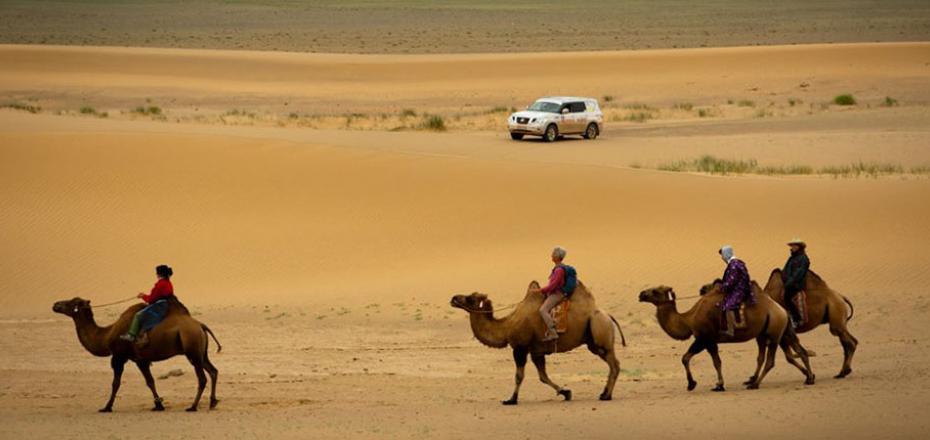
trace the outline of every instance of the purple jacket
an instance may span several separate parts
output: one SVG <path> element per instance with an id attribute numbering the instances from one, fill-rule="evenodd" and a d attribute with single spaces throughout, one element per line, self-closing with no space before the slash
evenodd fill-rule
<path id="1" fill-rule="evenodd" d="M 722 310 L 734 310 L 738 309 L 741 303 L 755 304 L 755 298 L 751 288 L 749 273 L 745 263 L 736 258 L 732 258 L 728 264 L 723 276 L 723 289 L 725 293 L 725 298 L 719 305 Z"/>

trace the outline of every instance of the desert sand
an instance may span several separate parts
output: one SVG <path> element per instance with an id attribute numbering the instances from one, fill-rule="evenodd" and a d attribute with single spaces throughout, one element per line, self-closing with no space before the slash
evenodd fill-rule
<path id="1" fill-rule="evenodd" d="M 717 176 L 656 171 L 656 164 L 708 154 L 779 164 L 837 165 L 863 160 L 914 166 L 930 165 L 929 46 L 926 42 L 563 54 L 367 56 L 123 48 L 0 46 L 0 94 L 38 104 L 43 111 L 0 110 L 0 369 L 0 436 L 142 438 L 463 438 L 560 436 L 662 438 L 685 435 L 768 438 L 925 438 L 928 433 L 928 323 L 930 178 L 906 174 L 869 178 Z M 711 393 L 714 371 L 706 354 L 694 359 L 699 388 L 688 394 L 679 359 L 688 343 L 673 341 L 658 328 L 652 307 L 635 301 L 642 287 L 671 284 L 684 296 L 723 272 L 718 246 L 732 243 L 758 280 L 783 263 L 787 238 L 807 238 L 815 270 L 857 307 L 850 329 L 861 342 L 849 379 L 833 380 L 842 360 L 841 347 L 824 327 L 801 339 L 819 355 L 812 360 L 819 382 L 811 387 L 781 357 L 760 391 L 739 387 L 755 365 L 755 344 L 722 347 L 728 393 Z M 286 112 L 283 102 L 312 114 L 339 100 L 347 112 L 386 112 L 414 106 L 418 113 L 449 114 L 464 106 L 522 105 L 536 96 L 573 89 L 556 80 L 568 65 L 583 66 L 578 93 L 663 107 L 679 102 L 724 106 L 727 99 L 784 102 L 796 94 L 818 109 L 760 117 L 733 112 L 712 119 L 683 115 L 639 124 L 613 120 L 598 141 L 511 142 L 505 132 L 463 127 L 445 132 L 325 129 L 257 123 L 231 125 L 181 116 L 196 109 Z M 597 402 L 607 368 L 583 349 L 550 358 L 551 378 L 575 391 L 576 400 L 562 403 L 529 371 L 518 408 L 502 408 L 513 381 L 509 351 L 484 348 L 472 337 L 464 313 L 447 305 L 452 294 L 482 291 L 502 306 L 521 299 L 529 282 L 549 274 L 548 252 L 561 244 L 602 307 L 617 316 L 631 345 L 618 351 L 623 371 L 612 402 Z M 152 285 L 154 265 L 171 263 L 178 295 L 219 336 L 225 351 L 212 357 L 220 370 L 219 409 L 190 415 L 181 411 L 193 396 L 195 380 L 184 360 L 155 364 L 156 377 L 179 367 L 186 374 L 158 381 L 169 413 L 150 414 L 150 397 L 138 372 L 129 367 L 114 414 L 97 414 L 109 391 L 109 365 L 82 350 L 69 320 L 49 310 L 53 301 L 79 295 L 100 304 L 124 298 Z M 120 114 L 148 99 L 162 108 L 164 119 Z M 853 108 L 819 107 L 838 93 L 854 93 L 861 103 Z M 105 119 L 75 112 L 83 103 L 114 113 Z M 98 309 L 98 322 L 109 323 L 121 308 Z M 886 95 L 901 101 L 897 107 L 880 106 Z"/>

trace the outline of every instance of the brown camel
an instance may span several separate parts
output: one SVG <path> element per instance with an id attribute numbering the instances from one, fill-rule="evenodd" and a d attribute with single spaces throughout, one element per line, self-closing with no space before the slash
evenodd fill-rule
<path id="1" fill-rule="evenodd" d="M 843 378 L 852 372 L 851 362 L 859 341 L 848 331 L 848 322 L 852 319 L 854 311 L 852 303 L 844 296 L 830 288 L 823 279 L 812 271 L 809 271 L 805 281 L 804 291 L 806 295 L 807 315 L 802 326 L 795 329 L 796 333 L 805 333 L 812 330 L 825 323 L 829 323 L 830 333 L 839 338 L 844 351 L 844 361 L 840 371 L 834 378 Z M 765 294 L 784 307 L 784 286 L 782 273 L 781 269 L 774 269 L 764 290 Z M 846 314 L 846 304 L 849 308 L 849 315 Z"/>
<path id="2" fill-rule="evenodd" d="M 179 355 L 185 355 L 194 367 L 198 380 L 198 390 L 193 404 L 186 411 L 196 411 L 206 385 L 205 369 L 211 379 L 210 409 L 215 408 L 218 402 L 215 395 L 218 371 L 208 358 L 208 333 L 217 342 L 217 353 L 222 348 L 210 329 L 190 316 L 188 309 L 175 299 L 171 300 L 165 319 L 148 333 L 148 344 L 139 348 L 134 343 L 121 340 L 118 335 L 126 333 L 135 313 L 144 308 L 144 304 L 131 305 L 111 326 L 99 327 L 95 322 L 90 301 L 77 297 L 70 300 L 59 301 L 54 304 L 52 310 L 72 318 L 76 327 L 78 338 L 83 347 L 93 355 L 103 357 L 110 356 L 113 375 L 111 394 L 105 406 L 99 412 L 110 412 L 120 385 L 125 363 L 130 360 L 136 363 L 154 397 L 154 411 L 161 411 L 165 409 L 155 387 L 155 382 L 150 369 L 151 363 L 167 359 Z"/>
<path id="3" fill-rule="evenodd" d="M 546 327 L 538 311 L 543 301 L 543 295 L 533 291 L 541 286 L 534 280 L 529 286 L 525 297 L 508 316 L 498 319 L 493 316 L 494 309 L 491 301 L 484 294 L 456 295 L 451 300 L 451 306 L 467 311 L 470 315 L 471 328 L 476 338 L 485 345 L 496 348 L 512 347 L 514 360 L 516 367 L 515 388 L 511 397 L 501 403 L 505 405 L 517 405 L 519 391 L 523 378 L 528 354 L 537 369 L 541 381 L 551 387 L 567 401 L 572 399 L 572 390 L 558 386 L 548 377 L 545 365 L 545 356 L 554 352 L 567 352 L 583 344 L 593 353 L 602 358 L 609 366 L 608 382 L 600 396 L 600 400 L 611 400 L 614 386 L 620 370 L 619 362 L 614 351 L 615 338 L 613 330 L 615 324 L 620 331 L 622 345 L 626 345 L 624 336 L 616 320 L 604 311 L 598 310 L 593 297 L 580 281 L 571 297 L 571 304 L 568 314 L 567 330 L 556 341 L 542 342 Z"/>
<path id="4" fill-rule="evenodd" d="M 717 305 L 724 297 L 720 279 L 701 288 L 701 297 L 691 309 L 684 313 L 678 313 L 675 293 L 671 287 L 661 286 L 641 291 L 639 301 L 656 305 L 658 322 L 667 334 L 676 340 L 686 340 L 694 336 L 694 341 L 682 358 L 687 377 L 689 392 L 697 386 L 690 369 L 690 361 L 692 357 L 706 349 L 712 358 L 717 374 L 717 383 L 713 391 L 725 391 L 718 344 L 745 342 L 755 338 L 758 345 L 757 369 L 752 377 L 744 383 L 749 389 L 757 389 L 766 375 L 774 367 L 776 351 L 779 345 L 785 350 L 787 360 L 806 376 L 805 384 L 814 384 L 815 377 L 811 370 L 807 354 L 788 324 L 787 311 L 762 293 L 757 283 L 751 282 L 757 301 L 756 305 L 745 307 L 746 328 L 736 329 L 734 337 L 721 333 L 720 317 L 721 312 Z M 803 367 L 790 355 L 789 348 L 794 348 L 804 363 Z"/>

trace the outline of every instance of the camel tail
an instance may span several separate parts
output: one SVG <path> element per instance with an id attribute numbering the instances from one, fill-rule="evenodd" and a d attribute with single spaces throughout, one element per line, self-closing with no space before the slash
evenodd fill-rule
<path id="1" fill-rule="evenodd" d="M 202 329 L 207 333 L 210 335 L 217 345 L 217 349 L 216 351 L 217 353 L 221 352 L 222 348 L 221 344 L 220 343 L 210 328 L 206 325 L 201 323 Z"/>
<path id="2" fill-rule="evenodd" d="M 854 315 L 854 309 L 853 305 L 850 300 L 846 297 L 842 295 L 840 295 L 846 304 L 849 306 L 850 312 L 847 318 L 847 321 L 851 321 Z"/>
<path id="3" fill-rule="evenodd" d="M 618 322 L 612 315 L 608 314 L 611 320 L 617 328 L 621 336 L 621 344 L 624 348 L 625 347 L 627 346 L 624 334 Z"/>

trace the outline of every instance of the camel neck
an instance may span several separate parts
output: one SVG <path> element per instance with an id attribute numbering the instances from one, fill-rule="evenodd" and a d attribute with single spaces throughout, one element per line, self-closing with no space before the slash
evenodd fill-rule
<path id="1" fill-rule="evenodd" d="M 681 340 L 685 340 L 692 336 L 692 330 L 687 324 L 685 317 L 677 311 L 677 305 L 673 302 L 669 302 L 657 306 L 657 318 L 660 325 L 665 332 L 674 339 Z"/>
<path id="2" fill-rule="evenodd" d="M 507 319 L 498 319 L 494 317 L 492 313 L 470 313 L 470 320 L 471 326 L 475 336 L 482 344 L 496 348 L 502 348 L 508 345 L 508 332 Z"/>
<path id="3" fill-rule="evenodd" d="M 108 356 L 111 354 L 106 336 L 109 332 L 110 327 L 103 328 L 98 326 L 95 321 L 91 311 L 87 310 L 78 315 L 73 318 L 76 328 L 78 337 L 80 342 L 85 349 L 96 356 Z"/>

